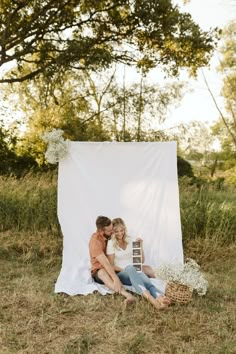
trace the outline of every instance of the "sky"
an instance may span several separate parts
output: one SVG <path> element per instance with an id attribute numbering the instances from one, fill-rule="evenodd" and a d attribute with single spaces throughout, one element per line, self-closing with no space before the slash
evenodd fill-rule
<path id="1" fill-rule="evenodd" d="M 219 114 L 212 99 L 204 81 L 201 71 L 200 70 L 197 79 L 198 80 L 190 80 L 189 84 L 192 91 L 185 95 L 178 108 L 173 109 L 167 120 L 166 125 L 170 127 L 183 122 L 190 122 L 196 120 L 200 120 L 212 124 L 219 118 Z M 203 30 L 208 30 L 215 27 L 224 28 L 231 21 L 236 19 L 236 0 L 192 0 L 185 6 L 181 0 L 176 0 L 175 3 L 179 4 L 184 12 L 189 12 L 196 23 L 198 23 Z M 220 95 L 222 84 L 221 76 L 216 69 L 219 64 L 218 54 L 215 52 L 210 64 L 210 68 L 204 68 L 203 71 L 207 79 L 208 83 L 216 98 L 221 109 L 223 110 L 223 101 Z"/>
<path id="2" fill-rule="evenodd" d="M 200 69 L 196 79 L 190 79 L 185 70 L 183 70 L 180 76 L 180 80 L 187 81 L 188 87 L 187 92 L 177 107 L 171 108 L 164 123 L 155 125 L 156 129 L 167 129 L 175 127 L 181 124 L 191 123 L 193 121 L 200 121 L 205 123 L 210 126 L 219 119 L 219 113 L 208 90 L 203 77 L 203 72 L 212 91 L 219 107 L 224 113 L 224 101 L 220 94 L 222 86 L 222 76 L 216 71 L 219 64 L 219 53 L 215 52 L 210 62 L 209 68 L 207 67 Z M 187 4 L 183 4 L 183 0 L 172 0 L 175 4 L 179 5 L 182 11 L 190 13 L 194 21 L 200 26 L 202 30 L 206 31 L 217 27 L 222 29 L 229 24 L 231 20 L 236 20 L 236 0 L 190 0 Z M 155 69 L 147 75 L 146 79 L 148 83 L 158 84 L 163 81 L 163 76 L 158 69 Z M 127 80 L 138 82 L 140 81 L 140 76 L 135 69 L 126 69 L 126 76 Z M 120 71 L 119 76 L 124 75 Z"/>

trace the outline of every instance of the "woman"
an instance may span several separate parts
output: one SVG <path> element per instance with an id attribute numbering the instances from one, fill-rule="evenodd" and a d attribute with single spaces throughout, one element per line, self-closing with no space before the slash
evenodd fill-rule
<path id="1" fill-rule="evenodd" d="M 124 222 L 121 218 L 117 218 L 112 220 L 113 230 L 113 234 L 111 240 L 108 241 L 107 248 L 107 256 L 122 283 L 125 285 L 132 285 L 135 289 L 137 293 L 141 295 L 145 298 L 157 309 L 163 309 L 167 308 L 170 304 L 170 300 L 166 297 L 162 295 L 152 283 L 148 277 L 144 272 L 137 272 L 132 263 L 132 242 L 131 237 L 127 236 L 126 227 Z M 143 246 L 142 248 L 142 257 L 144 261 Z M 141 241 L 142 245 L 142 239 L 138 239 L 135 241 Z M 148 268 L 150 273 L 150 269 Z"/>

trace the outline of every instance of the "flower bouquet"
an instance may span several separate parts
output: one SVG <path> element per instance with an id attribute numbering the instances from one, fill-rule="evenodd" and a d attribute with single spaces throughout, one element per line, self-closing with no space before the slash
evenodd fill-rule
<path id="1" fill-rule="evenodd" d="M 200 297 L 206 294 L 208 286 L 208 282 L 200 271 L 200 266 L 192 259 L 187 259 L 184 264 L 170 265 L 164 265 L 159 268 L 155 269 L 156 276 L 167 282 L 166 291 L 166 296 L 170 297 L 173 302 L 186 303 L 190 301 L 194 290 Z"/>
<path id="2" fill-rule="evenodd" d="M 47 150 L 45 154 L 45 157 L 49 163 L 54 164 L 55 164 L 60 161 L 59 160 L 64 158 L 67 154 L 68 150 L 68 144 L 69 140 L 65 140 L 62 135 L 63 135 L 63 130 L 59 129 L 54 129 L 50 132 L 47 132 L 42 135 L 42 139 L 48 144 Z"/>

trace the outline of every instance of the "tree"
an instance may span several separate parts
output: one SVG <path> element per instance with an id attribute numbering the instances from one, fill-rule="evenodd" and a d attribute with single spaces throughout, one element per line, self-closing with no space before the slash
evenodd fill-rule
<path id="1" fill-rule="evenodd" d="M 218 151 L 215 151 L 214 145 L 215 139 L 215 135 L 212 130 L 213 128 L 208 126 L 206 123 L 198 121 L 194 121 L 187 124 L 176 127 L 175 131 L 172 131 L 173 137 L 178 140 L 179 146 L 179 154 L 192 163 L 195 168 L 195 170 L 201 173 L 210 173 L 211 178 L 216 174 L 216 169 L 220 167 L 220 161 L 222 157 Z"/>
<path id="2" fill-rule="evenodd" d="M 221 117 L 225 127 L 227 136 L 226 140 L 230 139 L 231 143 L 231 147 L 234 152 L 236 152 L 236 59 L 235 55 L 236 49 L 236 22 L 232 22 L 224 29 L 222 36 L 223 44 L 220 50 L 221 56 L 219 70 L 223 75 L 223 82 L 222 95 L 225 100 L 225 105 L 226 113 L 224 116 L 221 112 Z"/>
<path id="3" fill-rule="evenodd" d="M 16 149 L 17 142 L 18 138 L 17 137 L 16 126 L 6 128 L 3 121 L 0 119 L 0 175 L 15 175 L 20 176 L 31 168 L 36 168 L 36 164 L 34 160 L 27 154 L 18 155 Z"/>
<path id="4" fill-rule="evenodd" d="M 227 170 L 235 166 L 236 164 L 236 155 L 233 142 L 231 137 L 229 134 L 228 130 L 225 125 L 223 121 L 219 120 L 218 122 L 213 125 L 212 130 L 213 135 L 217 137 L 219 140 L 221 144 L 221 149 L 218 153 L 219 159 L 221 162 L 221 166 L 220 166 L 222 170 Z"/>
<path id="5" fill-rule="evenodd" d="M 159 124 L 165 120 L 170 106 L 176 105 L 182 97 L 185 86 L 183 82 L 177 82 L 173 80 L 170 82 L 167 81 L 161 85 L 155 85 L 148 83 L 148 79 L 141 72 L 140 82 L 131 84 L 125 88 L 119 89 L 117 91 L 113 98 L 118 104 L 115 109 L 120 106 L 116 116 L 116 133 L 119 140 L 150 141 L 165 140 L 166 138 L 165 134 L 157 129 Z M 124 130 L 124 116 L 126 120 Z"/>
<path id="6" fill-rule="evenodd" d="M 9 172 L 9 165 L 11 165 L 11 161 L 14 161 L 15 157 L 15 155 L 12 151 L 9 145 L 10 141 L 9 143 L 10 138 L 8 133 L 4 126 L 3 127 L 3 122 L 0 122 L 1 123 L 0 128 L 0 174 L 4 174 Z"/>
<path id="7" fill-rule="evenodd" d="M 187 161 L 181 157 L 179 156 L 177 156 L 177 163 L 178 177 L 181 177 L 186 176 L 192 178 L 190 177 L 194 177 L 194 175 L 191 164 Z"/>
<path id="8" fill-rule="evenodd" d="M 154 141 L 166 139 L 164 135 L 152 127 L 153 122 L 157 123 L 164 120 L 169 106 L 178 102 L 182 96 L 184 84 L 176 81 L 164 83 L 160 85 L 150 85 L 143 77 L 142 92 L 142 112 L 140 116 L 140 84 L 126 84 L 124 89 L 117 81 L 114 70 L 109 70 L 101 73 L 77 72 L 71 71 L 64 75 L 58 74 L 53 81 L 41 75 L 37 81 L 32 80 L 18 83 L 8 86 L 5 91 L 6 100 L 11 107 L 24 112 L 26 125 L 23 137 L 18 140 L 17 149 L 18 154 L 30 154 L 40 165 L 44 164 L 44 156 L 45 146 L 41 137 L 44 132 L 56 128 L 62 129 L 65 133 L 65 137 L 74 140 L 106 141 L 110 140 L 125 141 Z M 124 128 L 124 119 L 126 120 Z"/>
<path id="9" fill-rule="evenodd" d="M 6 64 L 12 64 L 9 72 L 0 78 L 0 83 L 19 82 L 36 77 L 41 73 L 50 78 L 61 70 L 67 70 L 72 68 L 77 70 L 106 68 L 114 62 L 120 62 L 148 69 L 157 65 L 163 66 L 166 70 L 176 75 L 180 67 L 188 67 L 194 74 L 198 68 L 207 64 L 210 58 L 214 45 L 215 31 L 205 32 L 194 22 L 189 13 L 181 13 L 178 6 L 172 4 L 171 0 L 98 0 L 2 0 L 0 7 L 0 67 L 6 68 Z M 31 65 L 25 67 L 26 63 Z"/>
<path id="10" fill-rule="evenodd" d="M 207 155 L 211 152 L 214 139 L 211 130 L 208 125 L 204 122 L 196 121 L 192 121 L 192 122 L 181 125 L 177 127 L 174 133 L 179 140 L 179 144 L 184 156 L 186 157 L 194 152 L 198 157 L 203 156 L 207 157 Z"/>

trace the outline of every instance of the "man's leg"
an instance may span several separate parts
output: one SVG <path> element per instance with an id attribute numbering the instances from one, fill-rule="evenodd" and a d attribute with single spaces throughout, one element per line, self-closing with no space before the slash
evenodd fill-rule
<path id="1" fill-rule="evenodd" d="M 97 271 L 93 274 L 92 278 L 93 276 L 94 281 L 100 284 L 103 284 L 104 286 L 104 282 L 99 278 L 97 273 L 99 272 Z"/>

